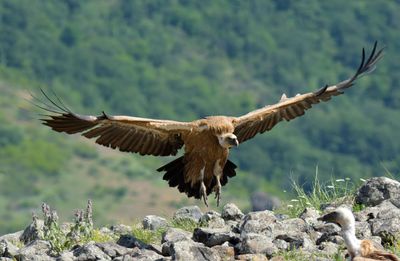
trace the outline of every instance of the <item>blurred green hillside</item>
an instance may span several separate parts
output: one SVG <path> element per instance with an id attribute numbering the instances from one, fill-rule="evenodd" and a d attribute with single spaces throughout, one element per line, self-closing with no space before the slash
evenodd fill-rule
<path id="1" fill-rule="evenodd" d="M 285 0 L 267 1 L 211 0 L 94 1 L 64 0 L 55 1 L 1 0 L 0 8 L 0 233 L 20 229 L 29 219 L 31 211 L 45 201 L 66 213 L 85 204 L 86 198 L 94 198 L 97 221 L 104 223 L 141 217 L 151 212 L 165 214 L 183 204 L 191 203 L 175 189 L 169 189 L 155 169 L 172 158 L 141 157 L 101 148 L 82 138 L 52 132 L 40 124 L 37 110 L 26 99 L 40 87 L 55 91 L 69 107 L 82 114 L 98 114 L 103 110 L 110 114 L 124 114 L 144 117 L 192 120 L 209 115 L 241 115 L 259 107 L 277 102 L 284 91 L 289 96 L 314 90 L 326 84 L 332 84 L 351 76 L 358 66 L 362 47 L 371 48 L 375 40 L 386 47 L 386 55 L 372 74 L 359 80 L 355 86 L 328 103 L 317 105 L 304 116 L 289 123 L 281 123 L 270 132 L 256 137 L 232 151 L 231 160 L 239 165 L 240 172 L 223 191 L 223 199 L 247 206 L 250 192 L 260 190 L 283 196 L 283 190 L 290 190 L 290 177 L 307 186 L 312 178 L 318 165 L 320 179 L 347 177 L 354 179 L 383 175 L 388 171 L 399 178 L 400 144 L 400 33 L 400 2 L 383 0 L 369 1 L 305 1 Z"/>

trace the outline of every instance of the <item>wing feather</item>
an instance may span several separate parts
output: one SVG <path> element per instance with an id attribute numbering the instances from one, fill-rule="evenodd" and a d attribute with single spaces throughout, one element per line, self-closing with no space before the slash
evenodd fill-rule
<path id="1" fill-rule="evenodd" d="M 96 138 L 95 143 L 115 149 L 117 148 L 121 151 L 139 153 L 142 155 L 160 155 L 164 156 L 171 155 L 175 155 L 179 149 L 183 146 L 182 134 L 190 131 L 197 126 L 192 123 L 135 117 L 125 116 L 111 116 L 104 113 L 99 116 L 82 115 L 76 114 L 69 110 L 56 95 L 56 100 L 61 104 L 57 104 L 51 97 L 41 90 L 42 93 L 49 103 L 46 103 L 35 97 L 33 98 L 41 104 L 35 104 L 40 108 L 45 110 L 51 114 L 45 116 L 42 120 L 43 124 L 48 126 L 58 132 L 64 132 L 70 134 L 81 133 L 81 135 L 89 139 Z"/>
<path id="2" fill-rule="evenodd" d="M 253 137 L 258 133 L 262 133 L 271 129 L 279 122 L 283 119 L 289 121 L 300 116 L 305 114 L 305 111 L 311 108 L 313 104 L 317 104 L 323 101 L 328 101 L 333 97 L 344 93 L 344 90 L 354 85 L 355 80 L 371 72 L 375 69 L 376 64 L 383 56 L 383 48 L 376 53 L 377 43 L 376 41 L 368 58 L 365 57 L 365 50 L 362 48 L 362 57 L 361 62 L 355 74 L 351 77 L 343 81 L 331 86 L 326 85 L 314 92 L 312 92 L 290 98 L 283 94 L 280 100 L 277 104 L 271 105 L 265 107 L 251 112 L 245 115 L 233 119 L 233 123 L 235 127 L 234 133 L 237 136 L 240 143 L 245 141 Z"/>

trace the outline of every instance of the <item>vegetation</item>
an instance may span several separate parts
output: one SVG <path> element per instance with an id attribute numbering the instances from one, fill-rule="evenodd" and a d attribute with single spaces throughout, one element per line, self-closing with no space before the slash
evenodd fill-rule
<path id="1" fill-rule="evenodd" d="M 78 138 L 53 133 L 40 125 L 31 105 L 25 99 L 39 87 L 55 91 L 68 106 L 80 113 L 96 114 L 104 110 L 110 114 L 125 114 L 148 117 L 190 120 L 213 114 L 240 115 L 259 107 L 276 102 L 284 91 L 289 96 L 314 90 L 323 85 L 341 80 L 353 73 L 358 64 L 362 47 L 370 48 L 375 40 L 386 47 L 387 55 L 372 75 L 361 80 L 344 95 L 311 110 L 303 117 L 288 124 L 281 123 L 270 132 L 243 144 L 232 152 L 231 160 L 239 165 L 240 172 L 224 189 L 223 199 L 234 201 L 243 208 L 249 207 L 248 198 L 250 193 L 259 190 L 282 196 L 285 189 L 289 198 L 293 196 L 289 180 L 291 175 L 307 196 L 313 191 L 312 182 L 315 165 L 319 166 L 319 178 L 322 182 L 349 177 L 352 181 L 384 174 L 386 169 L 399 178 L 400 140 L 400 95 L 398 65 L 400 59 L 399 22 L 400 3 L 393 1 L 294 1 L 290 0 L 268 1 L 194 1 L 188 0 L 152 1 L 84 1 L 70 0 L 52 1 L 2 0 L 0 6 L 0 208 L 0 234 L 17 230 L 27 223 L 26 214 L 43 201 L 59 206 L 59 212 L 65 215 L 75 202 L 88 198 L 96 199 L 99 223 L 144 216 L 151 207 L 167 211 L 189 202 L 175 190 L 168 190 L 155 169 L 169 159 L 132 155 L 112 154 Z M 153 191 L 140 191 L 144 183 L 150 183 Z"/>

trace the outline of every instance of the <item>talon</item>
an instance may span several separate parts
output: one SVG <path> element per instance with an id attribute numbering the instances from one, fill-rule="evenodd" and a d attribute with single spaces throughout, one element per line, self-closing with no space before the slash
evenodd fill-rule
<path id="1" fill-rule="evenodd" d="M 204 182 L 201 182 L 200 189 L 200 195 L 204 202 L 207 207 L 208 207 L 207 197 L 206 188 Z"/>

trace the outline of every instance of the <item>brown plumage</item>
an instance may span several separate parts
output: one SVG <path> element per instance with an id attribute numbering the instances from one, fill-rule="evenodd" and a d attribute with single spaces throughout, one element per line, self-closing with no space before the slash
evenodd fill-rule
<path id="1" fill-rule="evenodd" d="M 284 94 L 277 104 L 258 109 L 240 117 L 214 116 L 190 122 L 183 122 L 124 116 L 113 116 L 103 113 L 99 116 L 85 116 L 74 113 L 63 105 L 60 99 L 53 101 L 45 92 L 41 92 L 52 104 L 38 104 L 39 107 L 52 113 L 42 120 L 44 124 L 59 132 L 65 132 L 69 134 L 79 133 L 88 138 L 96 138 L 96 143 L 122 151 L 138 153 L 145 155 L 163 156 L 174 155 L 185 145 L 185 152 L 183 156 L 159 168 L 158 171 L 165 171 L 164 179 L 168 181 L 170 187 L 178 187 L 179 191 L 185 193 L 190 197 L 203 198 L 207 205 L 207 195 L 214 191 L 219 202 L 221 187 L 226 184 L 229 178 L 235 176 L 235 165 L 228 160 L 229 149 L 255 136 L 256 134 L 271 130 L 277 123 L 283 120 L 289 121 L 304 114 L 306 110 L 311 108 L 313 104 L 328 100 L 335 96 L 342 94 L 344 90 L 352 86 L 357 78 L 373 70 L 377 62 L 383 55 L 382 50 L 376 52 L 377 42 L 375 44 L 369 58 L 365 60 L 365 51 L 362 49 L 362 61 L 356 73 L 350 78 L 335 85 L 323 87 L 316 91 L 289 98 Z"/>
<path id="2" fill-rule="evenodd" d="M 400 259 L 395 255 L 384 250 L 382 246 L 376 244 L 372 241 L 367 239 L 360 240 L 356 238 L 355 231 L 355 219 L 353 213 L 348 209 L 344 207 L 340 207 L 335 210 L 319 218 L 317 220 L 338 224 L 341 228 L 341 234 L 344 239 L 348 252 L 352 261 L 375 261 L 379 260 L 390 261 L 400 261 Z"/>

